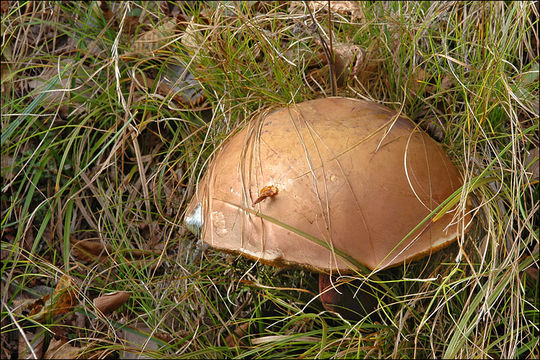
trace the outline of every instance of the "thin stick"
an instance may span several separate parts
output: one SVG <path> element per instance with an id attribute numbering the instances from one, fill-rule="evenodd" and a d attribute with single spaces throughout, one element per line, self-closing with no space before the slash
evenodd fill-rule
<path id="1" fill-rule="evenodd" d="M 331 78 L 332 92 L 332 96 L 336 96 L 336 75 L 334 69 L 335 71 L 334 58 L 335 54 L 333 50 L 333 40 L 332 23 L 331 4 L 331 0 L 328 0 L 328 24 L 329 38 L 330 56 L 332 60 L 330 64 L 331 68 L 330 74 Z"/>
<path id="2" fill-rule="evenodd" d="M 332 96 L 336 96 L 336 92 L 335 79 L 334 71 L 333 52 L 332 53 L 318 28 L 316 20 L 306 0 L 304 3 L 308 10 L 310 16 L 315 26 L 315 29 L 320 39 L 323 50 L 327 59 L 329 65 L 330 79 L 331 90 Z"/>

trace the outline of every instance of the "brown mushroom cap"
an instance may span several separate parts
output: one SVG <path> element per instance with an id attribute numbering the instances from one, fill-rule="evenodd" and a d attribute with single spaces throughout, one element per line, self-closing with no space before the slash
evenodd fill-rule
<path id="1" fill-rule="evenodd" d="M 381 269 L 422 257 L 450 244 L 458 235 L 471 216 L 459 216 L 454 209 L 435 221 L 428 220 L 410 236 L 404 237 L 463 183 L 459 172 L 439 145 L 411 122 L 385 107 L 371 102 L 349 98 L 331 97 L 292 105 L 251 121 L 249 125 L 226 141 L 211 163 L 187 209 L 186 223 L 192 224 L 202 220 L 202 239 L 212 247 L 236 253 L 274 265 L 299 265 L 322 272 L 352 272 L 356 266 L 308 237 L 316 237 L 335 249 L 340 250 L 370 269 Z M 272 186 L 278 189 L 266 197 L 260 193 L 264 187 L 266 192 Z"/>

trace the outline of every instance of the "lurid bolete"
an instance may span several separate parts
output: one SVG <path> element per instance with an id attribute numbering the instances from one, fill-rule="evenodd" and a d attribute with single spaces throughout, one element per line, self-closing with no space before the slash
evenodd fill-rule
<path id="1" fill-rule="evenodd" d="M 240 254 L 267 264 L 282 266 L 298 265 L 320 273 L 320 290 L 328 290 L 320 299 L 328 310 L 347 302 L 335 295 L 329 287 L 329 274 L 345 274 L 367 269 L 373 270 L 384 269 L 423 257 L 448 245 L 463 231 L 470 218 L 456 207 L 443 204 L 463 183 L 459 172 L 440 146 L 411 121 L 380 105 L 368 101 L 337 97 L 330 97 L 291 105 L 252 120 L 246 127 L 228 139 L 216 153 L 187 208 L 185 222 L 191 230 L 199 230 L 204 242 L 217 249 Z"/>

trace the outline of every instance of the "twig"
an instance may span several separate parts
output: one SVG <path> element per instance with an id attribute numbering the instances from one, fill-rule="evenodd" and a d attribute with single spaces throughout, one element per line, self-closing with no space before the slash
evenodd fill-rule
<path id="1" fill-rule="evenodd" d="M 336 91 L 335 80 L 333 54 L 331 47 L 330 50 L 318 28 L 316 20 L 306 0 L 304 3 L 308 10 L 309 14 L 312 19 L 314 23 L 315 29 L 320 39 L 321 45 L 326 57 L 329 64 L 330 80 L 331 90 L 332 96 L 336 96 Z M 330 46 L 332 46 L 331 38 L 330 34 Z M 330 26 L 332 24 L 329 24 L 329 28 Z M 330 7 L 329 10 L 330 13 Z M 331 35 L 331 29 L 330 32 Z"/>
<path id="2" fill-rule="evenodd" d="M 328 0 L 328 23 L 329 41 L 330 53 L 332 61 L 331 64 L 331 73 L 330 71 L 332 90 L 332 96 L 336 96 L 336 78 L 334 60 L 333 41 L 332 22 L 331 5 L 331 0 Z"/>

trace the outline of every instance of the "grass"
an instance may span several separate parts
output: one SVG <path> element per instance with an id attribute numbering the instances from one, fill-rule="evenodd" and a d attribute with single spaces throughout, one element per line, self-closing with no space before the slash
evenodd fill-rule
<path id="1" fill-rule="evenodd" d="M 1 155 L 2 357 L 22 357 L 32 339 L 37 339 L 32 351 L 44 354 L 54 341 L 69 342 L 82 357 L 124 357 L 126 345 L 147 356 L 162 358 L 361 357 L 540 358 L 538 335 L 538 175 L 533 175 L 538 166 L 538 131 L 538 6 L 533 2 L 362 2 L 345 11 L 334 7 L 330 25 L 326 6 L 311 6 L 324 38 L 332 26 L 333 46 L 360 47 L 356 70 L 337 87 L 337 95 L 370 99 L 406 114 L 440 141 L 464 175 L 475 220 L 465 238 L 427 263 L 412 263 L 366 280 L 393 289 L 374 315 L 353 323 L 324 311 L 317 299 L 317 275 L 297 269 L 276 269 L 203 247 L 182 225 L 183 211 L 214 149 L 256 114 L 268 108 L 331 95 L 328 70 L 317 33 L 304 3 L 247 3 L 225 2 L 176 6 L 130 1 L 117 4 L 66 2 L 12 2 L 2 13 L 2 116 Z M 68 288 L 76 297 L 65 313 L 39 319 L 39 309 L 59 310 L 43 301 L 46 294 L 63 298 L 54 287 L 66 276 L 74 282 Z M 93 298 L 115 291 L 129 291 L 129 301 L 111 314 L 101 314 L 92 303 Z M 75 251 L 80 240 L 101 244 L 88 258 Z M 134 333 L 144 333 L 137 341 L 127 336 Z M 182 73 L 189 74 L 191 81 L 180 79 Z"/>

